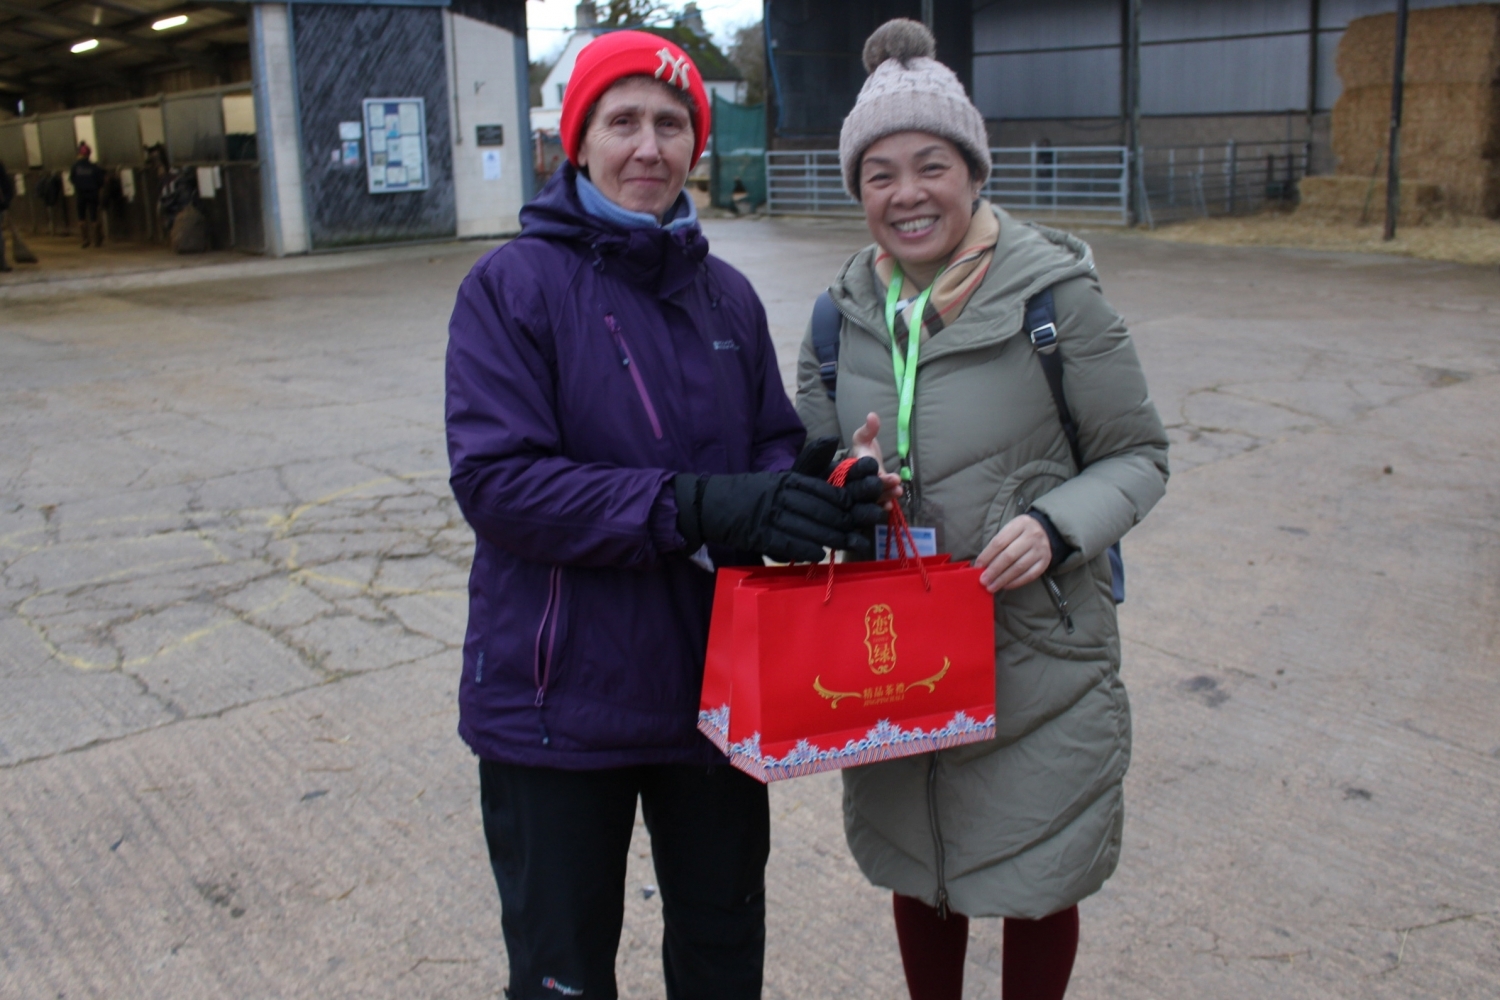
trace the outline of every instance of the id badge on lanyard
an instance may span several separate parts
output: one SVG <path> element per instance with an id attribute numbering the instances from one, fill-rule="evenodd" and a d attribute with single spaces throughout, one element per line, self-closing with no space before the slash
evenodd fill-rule
<path id="1" fill-rule="evenodd" d="M 896 263 L 886 297 L 885 316 L 891 347 L 898 403 L 897 416 L 897 451 L 900 477 L 906 487 L 906 497 L 910 499 L 912 475 L 910 460 L 911 442 L 910 430 L 921 341 L 922 319 L 936 279 L 917 296 L 912 308 L 913 323 L 909 324 L 906 357 L 902 356 L 896 336 L 896 318 L 904 277 L 901 267 Z M 925 515 L 932 515 L 921 506 L 908 510 L 911 534 L 920 556 L 937 555 L 937 527 L 922 524 Z M 877 526 L 875 536 L 876 558 L 888 558 L 897 555 L 893 538 L 888 552 L 888 535 L 885 526 Z"/>

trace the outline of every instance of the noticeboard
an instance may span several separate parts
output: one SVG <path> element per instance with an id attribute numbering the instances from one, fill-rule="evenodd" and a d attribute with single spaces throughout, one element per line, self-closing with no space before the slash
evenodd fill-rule
<path id="1" fill-rule="evenodd" d="M 428 163 L 425 130 L 425 103 L 423 98 L 368 98 L 363 101 L 367 138 L 366 146 L 367 188 L 370 193 L 395 193 L 428 189 Z"/>

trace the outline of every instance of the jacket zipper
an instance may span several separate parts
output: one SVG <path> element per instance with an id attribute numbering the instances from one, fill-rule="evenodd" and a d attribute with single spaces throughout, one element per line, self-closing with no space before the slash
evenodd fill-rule
<path id="1" fill-rule="evenodd" d="M 613 314 L 609 313 L 604 315 L 604 320 L 614 339 L 620 354 L 621 365 L 628 370 L 648 416 L 655 438 L 659 440 L 663 439 L 663 430 L 656 411 L 638 368 L 635 364 L 624 339 L 622 331 Z"/>
<path id="2" fill-rule="evenodd" d="M 1067 633 L 1071 636 L 1075 631 L 1075 627 L 1068 609 L 1068 604 L 1055 581 L 1050 573 L 1045 573 L 1043 579 L 1048 593 L 1057 609 L 1058 613 Z"/>
<path id="3" fill-rule="evenodd" d="M 534 704 L 538 708 L 541 739 L 544 746 L 550 744 L 550 735 L 540 714 L 545 702 L 545 697 L 553 663 L 557 626 L 560 615 L 561 566 L 553 566 L 550 571 L 548 597 L 536 636 L 534 674 L 537 692 Z"/>
<path id="4" fill-rule="evenodd" d="M 936 794 L 936 782 L 938 762 L 938 756 L 935 752 L 931 758 L 927 779 L 928 808 L 936 858 L 937 892 L 937 909 L 941 918 L 947 919 L 949 912 L 949 906 L 945 872 L 946 866 L 945 850 L 939 822 Z"/>

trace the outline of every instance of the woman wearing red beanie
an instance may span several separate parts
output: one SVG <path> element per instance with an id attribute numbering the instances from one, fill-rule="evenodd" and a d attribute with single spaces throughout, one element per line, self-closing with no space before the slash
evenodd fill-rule
<path id="1" fill-rule="evenodd" d="M 695 727 L 716 565 L 821 558 L 825 549 L 869 547 L 856 530 L 883 518 L 874 460 L 843 490 L 823 481 L 835 442 L 802 451 L 805 434 L 785 393 L 761 305 L 745 277 L 709 254 L 684 179 L 707 143 L 708 99 L 696 67 L 679 48 L 653 34 L 617 31 L 582 49 L 566 93 L 561 124 L 568 160 L 522 213 L 523 235 L 479 261 L 460 288 L 449 331 L 446 414 L 452 488 L 476 538 L 460 700 L 460 733 L 480 759 L 482 818 L 502 909 L 512 1000 L 617 997 L 614 963 L 622 925 L 626 864 L 638 802 L 650 835 L 665 924 L 662 951 L 668 1000 L 754 1000 L 761 992 L 769 818 L 765 786 L 732 768 Z"/>

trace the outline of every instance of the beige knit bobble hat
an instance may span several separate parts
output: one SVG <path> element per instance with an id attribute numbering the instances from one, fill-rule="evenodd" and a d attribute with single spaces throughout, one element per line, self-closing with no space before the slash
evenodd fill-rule
<path id="1" fill-rule="evenodd" d="M 947 139 L 958 145 L 981 183 L 987 181 L 992 169 L 984 118 L 971 102 L 953 71 L 935 60 L 936 44 L 932 33 L 919 22 L 902 18 L 886 22 L 869 37 L 863 51 L 863 62 L 869 75 L 850 114 L 843 121 L 839 147 L 840 163 L 846 188 L 855 199 L 859 199 L 859 169 L 864 152 L 878 139 L 902 131 L 924 131 Z"/>

